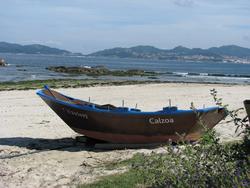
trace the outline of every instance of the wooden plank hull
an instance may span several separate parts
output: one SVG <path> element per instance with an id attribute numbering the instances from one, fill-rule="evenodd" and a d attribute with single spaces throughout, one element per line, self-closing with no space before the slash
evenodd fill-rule
<path id="1" fill-rule="evenodd" d="M 171 140 L 175 142 L 181 139 L 179 135 L 185 134 L 185 140 L 195 141 L 195 140 L 199 139 L 204 131 L 203 125 L 209 128 L 213 127 L 220 121 L 225 118 L 226 114 L 225 109 L 216 107 L 207 109 L 197 110 L 197 112 L 190 110 L 182 111 L 184 110 L 179 110 L 172 112 L 166 112 L 162 111 L 154 112 L 118 112 L 111 110 L 97 110 L 92 107 L 74 105 L 58 100 L 54 100 L 50 97 L 46 97 L 45 95 L 40 95 L 42 98 L 59 117 L 72 129 L 76 132 L 85 135 L 85 136 L 113 143 L 162 143 Z"/>

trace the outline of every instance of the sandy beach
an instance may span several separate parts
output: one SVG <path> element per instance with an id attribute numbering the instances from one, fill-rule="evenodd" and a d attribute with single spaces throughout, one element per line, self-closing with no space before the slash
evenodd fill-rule
<path id="1" fill-rule="evenodd" d="M 98 177 L 112 173 L 121 172 L 125 169 L 120 169 L 109 171 L 103 170 L 102 166 L 107 163 L 124 159 L 131 157 L 135 152 L 150 152 L 153 150 L 147 149 L 136 149 L 113 151 L 90 151 L 79 143 L 75 143 L 74 139 L 77 135 L 35 94 L 36 90 L 28 90 L 26 91 L 4 91 L 0 92 L 0 187 L 65 187 L 74 186 L 80 183 L 85 183 L 93 181 Z M 180 108 L 189 109 L 192 101 L 196 108 L 215 106 L 209 90 L 215 88 L 218 92 L 219 97 L 223 98 L 224 104 L 229 104 L 229 110 L 243 107 L 243 100 L 250 98 L 250 86 L 244 85 L 201 84 L 176 83 L 168 83 L 164 84 L 158 84 L 119 86 L 110 86 L 83 88 L 56 89 L 65 94 L 76 98 L 87 99 L 91 96 L 91 101 L 102 104 L 110 103 L 118 106 L 122 106 L 122 100 L 124 100 L 126 106 L 133 107 L 137 104 L 140 109 L 147 111 L 161 110 L 163 106 L 168 106 L 168 100 L 171 99 L 172 105 L 176 105 Z M 235 132 L 235 127 L 233 123 L 226 123 L 229 117 L 215 127 L 216 131 L 220 136 L 222 142 L 230 141 L 240 139 Z M 161 152 L 163 148 L 157 148 L 153 151 Z M 242 117 L 246 115 L 244 111 L 240 111 Z"/>

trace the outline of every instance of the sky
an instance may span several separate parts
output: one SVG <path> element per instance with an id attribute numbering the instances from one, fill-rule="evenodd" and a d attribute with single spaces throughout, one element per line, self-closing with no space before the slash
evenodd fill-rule
<path id="1" fill-rule="evenodd" d="M 250 48 L 250 0 L 0 0 L 0 41 L 23 44 L 42 44 L 85 54 L 108 48 L 119 47 L 129 47 L 139 45 L 151 45 L 159 48 L 168 49 L 181 45 L 192 48 L 198 47 L 203 48 L 232 44 Z"/>

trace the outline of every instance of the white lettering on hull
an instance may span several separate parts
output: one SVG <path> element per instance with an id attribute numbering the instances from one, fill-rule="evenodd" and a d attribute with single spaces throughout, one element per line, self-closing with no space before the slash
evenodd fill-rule
<path id="1" fill-rule="evenodd" d="M 62 110 L 71 115 L 83 118 L 84 119 L 88 119 L 88 115 L 86 114 L 81 113 L 74 111 L 64 108 L 62 108 Z"/>
<path id="2" fill-rule="evenodd" d="M 149 118 L 149 123 L 152 125 L 164 125 L 173 124 L 174 123 L 174 119 L 172 118 L 163 118 L 157 117 L 159 118 Z"/>

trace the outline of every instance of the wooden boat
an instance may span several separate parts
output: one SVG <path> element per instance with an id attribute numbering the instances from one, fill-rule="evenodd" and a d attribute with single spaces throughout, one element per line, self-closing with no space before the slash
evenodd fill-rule
<path id="1" fill-rule="evenodd" d="M 166 107 L 161 110 L 153 112 L 143 112 L 138 109 L 123 107 L 116 107 L 110 104 L 100 105 L 89 102 L 76 99 L 69 97 L 52 90 L 45 86 L 45 88 L 36 92 L 62 120 L 72 129 L 76 132 L 84 135 L 88 137 L 113 143 L 133 144 L 144 143 L 142 144 L 153 143 L 162 143 L 171 140 L 175 142 L 181 139 L 179 135 L 186 134 L 185 140 L 194 141 L 200 138 L 204 130 L 204 126 L 201 125 L 200 122 L 207 127 L 210 128 L 214 127 L 217 123 L 226 117 L 226 113 L 225 108 L 213 107 L 195 110 L 178 110 L 177 107 Z"/>
<path id="2" fill-rule="evenodd" d="M 245 99 L 244 104 L 248 117 L 248 119 L 250 119 L 250 100 L 246 100 Z M 249 120 L 249 121 L 250 121 L 250 120 Z"/>

